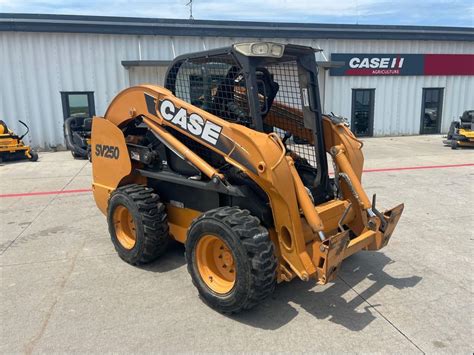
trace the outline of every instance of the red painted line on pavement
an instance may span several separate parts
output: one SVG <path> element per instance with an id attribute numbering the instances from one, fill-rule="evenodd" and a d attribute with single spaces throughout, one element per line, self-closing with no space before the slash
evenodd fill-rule
<path id="1" fill-rule="evenodd" d="M 393 171 L 412 170 L 433 169 L 451 168 L 460 167 L 474 166 L 474 163 L 470 164 L 470 163 L 466 164 L 461 164 L 443 165 L 421 166 L 408 167 L 388 168 L 371 169 L 363 170 L 363 172 L 380 172 Z"/>
<path id="2" fill-rule="evenodd" d="M 468 163 L 466 164 L 440 165 L 425 166 L 403 167 L 394 168 L 390 168 L 368 169 L 362 171 L 366 173 L 375 172 L 397 171 L 410 170 L 435 169 L 450 168 L 463 167 L 474 166 L 474 163 Z M 35 192 L 23 193 L 0 194 L 0 198 L 23 197 L 46 195 L 68 194 L 81 193 L 91 192 L 93 190 L 89 188 L 87 189 L 64 190 L 52 191 Z"/>

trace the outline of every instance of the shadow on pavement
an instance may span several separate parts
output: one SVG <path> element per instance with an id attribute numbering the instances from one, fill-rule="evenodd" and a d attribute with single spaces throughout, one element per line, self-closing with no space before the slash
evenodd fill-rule
<path id="1" fill-rule="evenodd" d="M 287 283 L 280 284 L 271 298 L 255 308 L 247 312 L 232 316 L 229 318 L 257 328 L 273 330 L 282 327 L 293 319 L 298 313 L 297 308 L 301 308 L 318 319 L 326 319 L 332 322 L 339 324 L 352 331 L 359 331 L 368 326 L 376 317 L 372 308 L 380 305 L 370 305 L 364 301 L 369 298 L 387 286 L 399 289 L 410 288 L 418 284 L 422 278 L 418 276 L 399 278 L 392 277 L 382 269 L 393 261 L 382 253 L 368 252 L 362 252 L 345 260 L 342 265 L 342 269 L 336 282 L 326 286 L 318 286 L 313 282 L 304 282 L 297 280 Z M 358 295 L 352 291 L 346 295 L 350 291 L 350 287 L 354 287 L 366 278 L 374 282 L 369 287 L 362 290 L 358 289 Z M 349 297 L 354 294 L 352 299 L 346 300 L 343 296 Z M 297 305 L 296 309 L 291 304 Z"/>
<path id="2" fill-rule="evenodd" d="M 173 240 L 172 239 L 165 254 L 156 261 L 150 264 L 140 266 L 141 269 L 154 272 L 163 273 L 176 269 L 182 266 L 186 263 L 184 255 L 185 250 L 184 245 Z"/>
<path id="3" fill-rule="evenodd" d="M 325 319 L 334 323 L 339 324 L 352 331 L 359 331 L 368 326 L 376 317 L 374 308 L 380 305 L 369 305 L 366 301 L 386 286 L 400 289 L 415 287 L 423 279 L 418 276 L 414 276 L 399 278 L 393 277 L 383 270 L 388 265 L 394 262 L 384 254 L 379 252 L 362 252 L 348 258 L 343 262 L 341 271 L 336 282 L 321 287 L 312 282 L 304 282 L 296 279 L 288 283 L 283 283 L 277 286 L 274 295 L 252 310 L 228 317 L 232 319 L 257 328 L 273 330 L 282 327 L 296 317 L 300 307 L 318 319 Z M 144 270 L 161 273 L 173 270 L 183 266 L 185 262 L 183 244 L 172 241 L 166 254 L 155 262 L 141 267 Z M 357 294 L 351 289 L 364 280 L 372 281 L 367 288 L 357 287 Z"/>
<path id="4" fill-rule="evenodd" d="M 30 164 L 35 163 L 37 162 L 32 162 L 25 158 L 22 158 L 18 159 L 14 159 L 10 160 L 6 159 L 4 160 L 0 160 L 0 166 L 11 165 L 19 164 L 24 163 L 28 163 Z"/>

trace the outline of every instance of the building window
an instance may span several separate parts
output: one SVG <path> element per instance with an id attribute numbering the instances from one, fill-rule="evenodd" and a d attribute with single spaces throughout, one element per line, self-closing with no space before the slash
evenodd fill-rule
<path id="1" fill-rule="evenodd" d="M 421 127 L 420 132 L 422 134 L 436 134 L 440 133 L 442 114 L 443 88 L 423 88 L 422 103 Z"/>
<path id="2" fill-rule="evenodd" d="M 62 103 L 63 109 L 63 114 L 64 120 L 71 116 L 84 117 L 93 117 L 95 113 L 94 93 L 89 91 L 82 92 L 61 92 Z"/>

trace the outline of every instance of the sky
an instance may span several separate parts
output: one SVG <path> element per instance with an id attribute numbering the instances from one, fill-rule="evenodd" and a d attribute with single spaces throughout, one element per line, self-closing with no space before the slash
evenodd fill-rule
<path id="1" fill-rule="evenodd" d="M 381 0 L 262 0 L 258 1 L 240 0 L 193 0 L 193 17 L 197 20 L 231 20 L 281 22 L 316 23 L 378 24 L 391 25 L 421 25 L 474 27 L 474 0 L 401 0 L 397 1 Z M 13 13 L 71 14 L 80 15 L 143 17 L 188 19 L 190 15 L 188 0 L 103 0 L 0 0 L 0 12 Z"/>

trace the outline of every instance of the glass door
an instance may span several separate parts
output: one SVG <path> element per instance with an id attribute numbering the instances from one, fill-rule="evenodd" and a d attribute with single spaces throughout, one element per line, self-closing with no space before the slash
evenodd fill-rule
<path id="1" fill-rule="evenodd" d="M 441 120 L 442 110 L 443 92 L 443 88 L 424 88 L 422 98 L 421 125 L 420 134 L 436 134 L 440 133 Z"/>
<path id="2" fill-rule="evenodd" d="M 375 89 L 353 89 L 352 94 L 352 110 L 351 129 L 358 137 L 369 136 L 373 136 L 373 127 L 374 99 Z"/>

